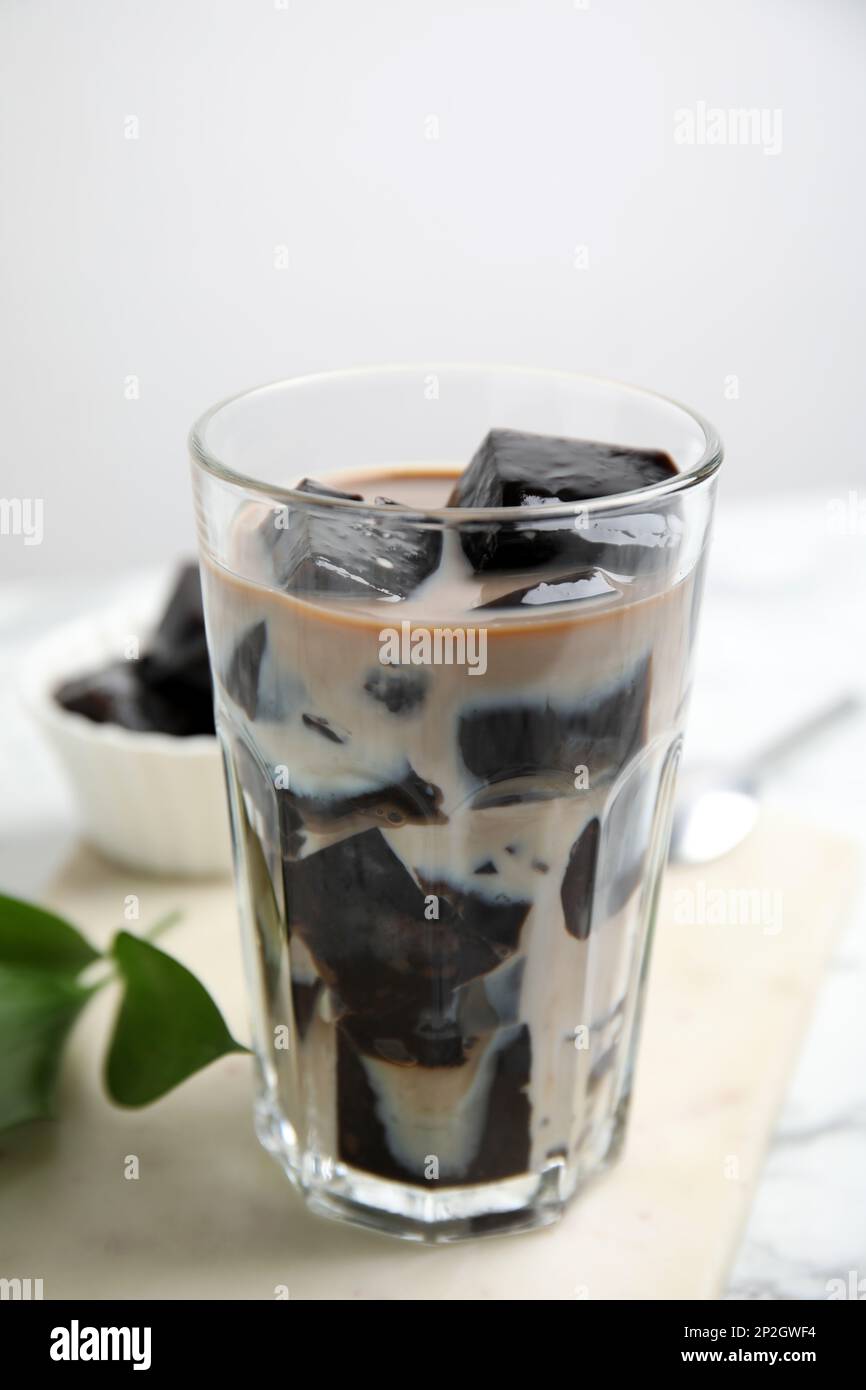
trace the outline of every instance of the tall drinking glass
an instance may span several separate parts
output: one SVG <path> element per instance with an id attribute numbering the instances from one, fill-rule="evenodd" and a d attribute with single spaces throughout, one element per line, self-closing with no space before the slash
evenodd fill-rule
<path id="1" fill-rule="evenodd" d="M 571 1197 L 617 1156 L 624 1137 L 660 876 L 665 858 L 720 445 L 710 425 L 676 403 L 619 384 L 550 371 L 434 366 L 345 372 L 277 383 L 236 397 L 205 414 L 190 436 L 206 618 L 231 810 L 237 882 L 258 1070 L 257 1132 L 313 1209 L 403 1236 L 436 1241 L 537 1226 L 555 1220 Z M 522 506 L 448 506 L 458 476 L 493 427 L 658 451 L 676 466 L 639 490 L 569 502 L 522 496 Z"/>

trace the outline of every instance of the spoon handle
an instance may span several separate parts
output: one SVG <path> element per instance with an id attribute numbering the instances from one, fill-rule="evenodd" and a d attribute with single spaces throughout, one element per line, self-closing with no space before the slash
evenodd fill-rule
<path id="1" fill-rule="evenodd" d="M 764 775 L 771 772 L 791 755 L 799 751 L 802 744 L 814 738 L 840 721 L 862 711 L 862 702 L 858 695 L 848 694 L 839 697 L 826 706 L 805 718 L 784 734 L 757 753 L 750 761 L 748 771 L 752 780 L 760 781 Z"/>

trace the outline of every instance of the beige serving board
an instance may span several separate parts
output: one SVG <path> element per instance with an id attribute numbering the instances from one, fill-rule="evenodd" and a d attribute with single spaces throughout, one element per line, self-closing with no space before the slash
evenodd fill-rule
<path id="1" fill-rule="evenodd" d="M 0 1277 L 42 1278 L 45 1298 L 275 1299 L 434 1299 L 479 1300 L 713 1298 L 720 1296 L 760 1169 L 763 1153 L 831 946 L 859 884 L 859 854 L 848 842 L 773 816 L 735 854 L 698 872 L 669 872 L 660 912 L 630 1135 L 622 1163 L 588 1190 L 558 1226 L 538 1232 L 447 1247 L 420 1247 L 311 1217 L 254 1137 L 251 1121 L 252 1064 L 244 1057 L 225 1058 L 150 1109 L 129 1113 L 110 1106 L 101 1091 L 100 1066 L 115 1001 L 105 992 L 78 1025 L 64 1063 L 60 1121 L 21 1129 L 0 1139 Z M 216 997 L 237 1037 L 247 1037 L 239 945 L 230 886 L 147 880 L 80 850 L 54 886 L 50 901 L 102 943 L 123 920 L 127 896 L 139 896 L 142 926 L 179 906 L 185 918 L 161 943 L 199 973 Z M 131 1154 L 139 1160 L 139 1178 L 124 1176 Z"/>

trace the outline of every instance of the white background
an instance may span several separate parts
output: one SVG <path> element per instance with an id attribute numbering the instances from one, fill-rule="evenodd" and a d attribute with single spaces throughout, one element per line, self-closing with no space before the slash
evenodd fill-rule
<path id="1" fill-rule="evenodd" d="M 714 419 L 728 444 L 727 498 L 818 484 L 830 499 L 863 480 L 864 214 L 862 134 L 866 116 L 866 7 L 853 0 L 588 0 L 521 0 L 517 3 L 284 0 L 2 0 L 0 7 L 2 186 L 0 496 L 44 498 L 44 544 L 27 547 L 15 536 L 0 540 L 3 571 L 25 579 L 78 573 L 102 576 L 193 549 L 185 438 L 190 421 L 216 398 L 276 376 L 362 363 L 434 359 L 513 361 L 606 373 L 677 396 Z M 674 113 L 702 101 L 713 107 L 782 110 L 782 149 L 677 145 Z M 738 377 L 739 398 L 725 398 L 727 377 Z M 126 399 L 128 377 L 138 377 L 140 398 Z"/>

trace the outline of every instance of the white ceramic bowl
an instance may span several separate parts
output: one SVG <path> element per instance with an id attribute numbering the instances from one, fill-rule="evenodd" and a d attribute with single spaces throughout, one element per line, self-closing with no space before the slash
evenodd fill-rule
<path id="1" fill-rule="evenodd" d="M 58 705 L 52 694 L 67 679 L 87 674 L 124 654 L 124 644 L 132 634 L 140 639 L 142 652 L 166 604 L 175 575 L 142 582 L 112 608 L 65 625 L 37 643 L 24 658 L 19 682 L 23 700 L 67 771 L 79 804 L 85 837 L 106 856 L 128 866 L 163 875 L 210 876 L 230 873 L 231 859 L 226 798 L 219 747 L 215 736 L 176 737 L 158 733 L 130 731 L 114 725 L 95 723 Z"/>

